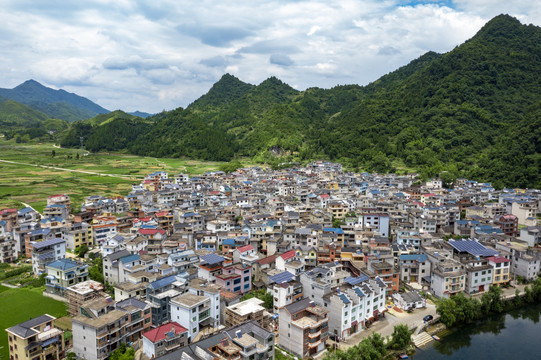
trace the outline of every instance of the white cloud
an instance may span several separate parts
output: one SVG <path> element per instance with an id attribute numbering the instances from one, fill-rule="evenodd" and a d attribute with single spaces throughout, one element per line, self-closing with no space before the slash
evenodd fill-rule
<path id="1" fill-rule="evenodd" d="M 394 0 L 255 0 L 242 2 L 167 0 L 145 1 L 69 0 L 40 2 L 29 0 L 4 0 L 0 6 L 0 45 L 3 50 L 3 60 L 0 65 L 4 81 L 0 87 L 13 87 L 30 78 L 56 88 L 63 88 L 89 98 L 107 108 L 155 112 L 187 105 L 208 90 L 227 71 L 247 82 L 258 83 L 273 75 L 301 89 L 314 86 L 325 87 L 349 83 L 366 84 L 429 51 L 446 52 L 474 35 L 487 20 L 500 13 L 507 13 L 526 23 L 541 25 L 541 3 L 529 0 L 452 0 L 416 1 Z"/>

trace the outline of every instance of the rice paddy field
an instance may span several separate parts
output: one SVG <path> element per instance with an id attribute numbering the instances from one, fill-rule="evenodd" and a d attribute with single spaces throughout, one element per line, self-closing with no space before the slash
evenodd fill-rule
<path id="1" fill-rule="evenodd" d="M 2 137 L 0 143 L 0 209 L 9 207 L 20 208 L 27 204 L 41 212 L 46 205 L 46 198 L 51 195 L 62 193 L 70 195 L 75 209 L 80 205 L 84 198 L 91 195 L 116 196 L 125 196 L 131 189 L 132 183 L 140 182 L 146 174 L 159 170 L 174 174 L 182 173 L 199 174 L 209 171 L 217 170 L 222 163 L 218 162 L 209 162 L 186 159 L 156 158 L 114 153 L 94 153 L 82 155 L 81 149 L 64 149 L 55 147 L 53 143 L 33 144 L 18 144 L 11 140 L 7 141 Z"/>

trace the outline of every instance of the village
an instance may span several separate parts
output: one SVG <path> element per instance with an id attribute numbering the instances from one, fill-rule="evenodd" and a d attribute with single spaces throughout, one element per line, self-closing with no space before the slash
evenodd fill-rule
<path id="1" fill-rule="evenodd" d="M 533 189 L 495 189 L 489 184 L 459 178 L 447 189 L 439 178 L 421 182 L 415 173 L 406 175 L 346 172 L 339 163 L 319 161 L 279 171 L 258 167 L 241 168 L 229 173 L 218 171 L 192 176 L 157 171 L 147 175 L 141 183 L 133 184 L 131 192 L 123 197 L 107 198 L 97 194 L 87 197 L 80 209 L 73 209 L 68 194 L 51 195 L 42 214 L 30 207 L 0 210 L 0 263 L 31 263 L 34 277 L 45 277 L 45 295 L 68 303 L 72 338 L 67 341 L 49 313 L 7 328 L 10 360 L 60 360 L 72 352 L 78 359 L 103 360 L 123 344 L 138 350 L 138 359 L 189 360 L 224 359 L 274 359 L 277 352 L 305 359 L 320 356 L 329 347 L 351 342 L 388 323 L 404 323 L 419 332 L 437 316 L 433 301 L 460 293 L 477 296 L 496 286 L 507 288 L 536 279 L 541 269 L 539 210 L 541 203 L 541 191 Z M 98 261 L 103 282 L 92 278 L 90 269 Z"/>

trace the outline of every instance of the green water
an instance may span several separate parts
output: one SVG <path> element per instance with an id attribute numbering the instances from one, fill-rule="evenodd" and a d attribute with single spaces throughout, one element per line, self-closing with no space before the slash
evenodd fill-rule
<path id="1" fill-rule="evenodd" d="M 428 359 L 507 359 L 515 360 L 530 359 L 541 359 L 541 304 L 535 304 L 504 314 L 494 315 L 469 325 L 462 326 L 454 329 L 427 348 L 417 351 L 413 358 L 417 360 Z"/>

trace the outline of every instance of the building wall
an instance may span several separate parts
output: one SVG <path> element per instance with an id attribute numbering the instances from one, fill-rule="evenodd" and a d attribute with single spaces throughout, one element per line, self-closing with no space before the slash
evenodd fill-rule
<path id="1" fill-rule="evenodd" d="M 85 325 L 76 321 L 72 321 L 73 347 L 72 351 L 80 358 L 87 360 L 93 360 L 98 359 L 96 337 L 96 329 L 87 325 Z"/>

